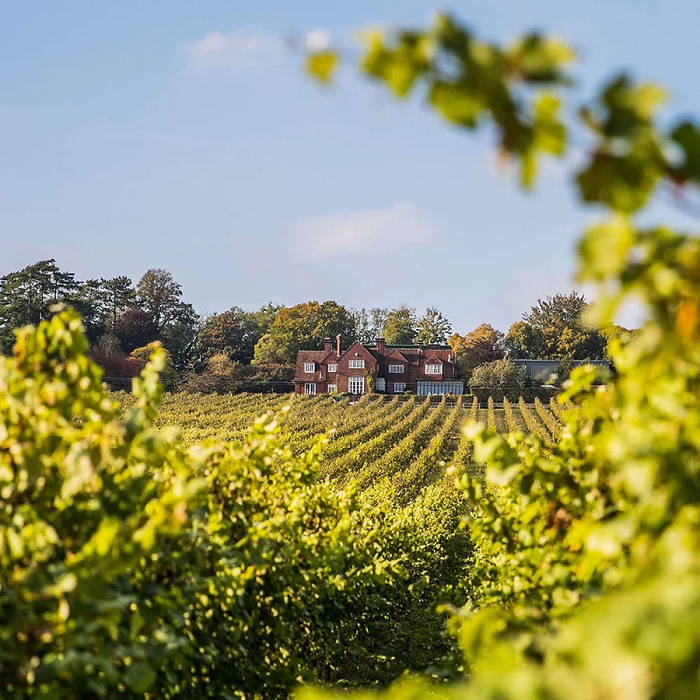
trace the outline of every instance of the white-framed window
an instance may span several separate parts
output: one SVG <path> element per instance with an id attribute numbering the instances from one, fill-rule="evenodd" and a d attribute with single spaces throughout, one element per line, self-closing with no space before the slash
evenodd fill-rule
<path id="1" fill-rule="evenodd" d="M 393 389 L 394 393 L 403 393 L 406 389 L 406 383 L 404 382 L 395 382 L 393 385 Z"/>
<path id="2" fill-rule="evenodd" d="M 304 365 L 304 372 L 307 373 L 311 373 L 315 372 L 315 363 L 311 362 L 305 362 Z"/>
<path id="3" fill-rule="evenodd" d="M 365 363 L 364 359 L 352 359 L 350 360 L 349 361 L 349 365 L 348 365 L 350 369 L 362 369 L 365 367 Z"/>
<path id="4" fill-rule="evenodd" d="M 364 377 L 348 377 L 348 389 L 349 393 L 354 394 L 364 394 Z"/>
<path id="5" fill-rule="evenodd" d="M 304 393 L 307 395 L 316 395 L 316 384 L 314 383 L 305 383 L 304 389 Z"/>
<path id="6" fill-rule="evenodd" d="M 425 364 L 425 374 L 442 374 L 442 364 Z"/>
<path id="7" fill-rule="evenodd" d="M 376 390 L 379 391 L 384 392 L 386 388 L 386 382 L 385 378 L 379 376 L 376 380 Z"/>
<path id="8" fill-rule="evenodd" d="M 337 364 L 333 363 L 335 364 L 329 364 L 328 367 L 328 372 L 331 373 L 336 373 L 337 371 Z"/>
<path id="9" fill-rule="evenodd" d="M 388 368 L 389 373 L 395 373 L 393 374 L 403 373 L 404 371 L 404 366 L 400 364 L 390 364 Z"/>
<path id="10" fill-rule="evenodd" d="M 327 389 L 327 393 L 336 393 L 337 391 L 337 385 L 335 384 L 329 384 Z"/>

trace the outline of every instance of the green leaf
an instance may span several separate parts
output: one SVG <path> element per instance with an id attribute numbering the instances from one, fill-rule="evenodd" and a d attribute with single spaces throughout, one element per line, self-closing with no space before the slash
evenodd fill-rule
<path id="1" fill-rule="evenodd" d="M 484 110 L 484 105 L 466 85 L 437 81 L 432 84 L 429 94 L 429 101 L 438 112 L 447 120 L 469 128 L 474 127 L 477 123 L 478 118 Z"/>
<path id="2" fill-rule="evenodd" d="M 520 77 L 530 82 L 567 82 L 561 69 L 575 59 L 575 52 L 564 42 L 556 38 L 543 36 L 537 32 L 521 38 L 506 54 L 507 61 Z"/>
<path id="3" fill-rule="evenodd" d="M 628 218 L 621 216 L 616 216 L 611 219 L 591 227 L 587 230 L 579 244 L 578 252 L 582 262 L 581 273 L 581 279 L 594 279 L 601 280 L 620 274 L 626 266 L 628 255 L 635 242 L 635 232 Z"/>
<path id="4" fill-rule="evenodd" d="M 618 212 L 629 213 L 636 211 L 646 204 L 653 189 L 662 174 L 657 161 L 651 157 L 617 156 L 605 151 L 597 151 L 587 167 L 578 174 L 576 178 L 583 201 L 593 203 L 601 203 Z"/>
<path id="5" fill-rule="evenodd" d="M 331 80 L 337 67 L 339 60 L 337 52 L 331 50 L 327 50 L 313 53 L 307 57 L 306 66 L 308 73 L 322 84 L 328 84 Z"/>
<path id="6" fill-rule="evenodd" d="M 146 662 L 135 662 L 129 666 L 124 676 L 124 680 L 128 687 L 136 693 L 144 693 L 151 688 L 156 678 L 156 673 Z"/>
<path id="7" fill-rule="evenodd" d="M 690 179 L 700 183 L 700 129 L 695 125 L 690 122 L 684 122 L 675 128 L 671 135 L 672 139 L 681 147 L 684 157 L 684 161 L 681 167 L 681 171 L 683 179 Z"/>

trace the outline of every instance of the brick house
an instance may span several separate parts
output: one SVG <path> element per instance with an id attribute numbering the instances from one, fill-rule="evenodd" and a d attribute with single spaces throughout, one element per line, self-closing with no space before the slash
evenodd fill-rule
<path id="1" fill-rule="evenodd" d="M 458 378 L 454 352 L 448 345 L 386 345 L 383 338 L 376 338 L 374 345 L 363 345 L 358 340 L 345 350 L 341 351 L 341 337 L 337 336 L 335 348 L 330 338 L 324 339 L 324 350 L 302 350 L 298 353 L 295 376 L 293 380 L 296 394 L 341 393 L 363 394 L 371 390 L 378 393 L 391 394 L 401 394 L 408 390 L 420 395 L 441 394 L 463 394 L 464 382 Z"/>

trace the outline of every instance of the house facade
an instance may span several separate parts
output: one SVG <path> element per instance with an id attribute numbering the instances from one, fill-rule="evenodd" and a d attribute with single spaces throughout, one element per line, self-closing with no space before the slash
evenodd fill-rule
<path id="1" fill-rule="evenodd" d="M 335 346 L 330 338 L 324 339 L 324 350 L 302 350 L 298 353 L 295 376 L 293 380 L 296 394 L 342 393 L 361 394 L 371 391 L 384 394 L 401 394 L 408 391 L 421 395 L 442 394 L 463 394 L 464 382 L 458 378 L 454 352 L 448 345 L 387 345 L 382 338 L 377 338 L 373 345 L 364 345 L 356 341 L 345 350 L 341 350 L 341 337 L 337 336 Z"/>

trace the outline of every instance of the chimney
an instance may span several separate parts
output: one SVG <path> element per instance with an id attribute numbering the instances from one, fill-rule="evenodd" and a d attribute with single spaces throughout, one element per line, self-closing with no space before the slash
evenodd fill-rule
<path id="1" fill-rule="evenodd" d="M 422 357 L 423 351 L 423 344 L 424 343 L 420 342 L 418 344 L 418 354 L 419 358 Z"/>
<path id="2" fill-rule="evenodd" d="M 332 341 L 330 337 L 325 337 L 323 343 L 324 341 L 324 351 L 327 353 L 331 351 L 332 347 Z"/>
<path id="3" fill-rule="evenodd" d="M 336 337 L 336 349 L 337 357 L 340 357 L 341 353 L 341 336 L 339 333 Z"/>
<path id="4" fill-rule="evenodd" d="M 383 356 L 385 353 L 385 339 L 382 337 L 376 337 L 375 340 L 376 351 L 379 356 Z"/>

